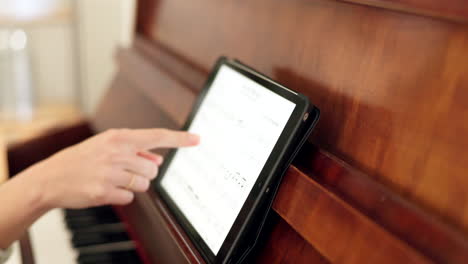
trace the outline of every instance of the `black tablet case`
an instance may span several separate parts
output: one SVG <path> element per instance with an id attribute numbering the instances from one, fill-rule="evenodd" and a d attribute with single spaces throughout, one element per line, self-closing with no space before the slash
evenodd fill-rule
<path id="1" fill-rule="evenodd" d="M 234 252 L 228 254 L 228 258 L 221 262 L 231 264 L 236 263 L 250 263 L 254 250 L 258 244 L 259 239 L 263 234 L 264 228 L 274 200 L 283 176 L 302 146 L 306 141 L 318 121 L 320 114 L 319 109 L 309 102 L 307 97 L 301 94 L 297 94 L 309 103 L 308 109 L 304 114 L 308 118 L 304 118 L 294 135 L 291 135 L 292 140 L 284 153 L 282 158 L 276 163 L 280 165 L 271 176 L 268 191 L 262 198 L 253 215 L 249 219 L 241 237 L 239 237 L 239 241 L 246 241 L 251 242 L 237 247 Z M 260 76 L 265 76 L 237 60 L 231 60 L 225 57 L 221 57 L 216 64 L 226 60 L 233 64 L 237 64 Z"/>
<path id="2" fill-rule="evenodd" d="M 243 263 L 250 263 L 255 255 L 253 254 L 260 238 L 265 235 L 261 232 L 265 230 L 265 225 L 271 210 L 273 202 L 275 198 L 284 175 L 299 151 L 309 137 L 312 131 L 319 119 L 320 113 L 319 109 L 312 105 L 311 108 L 307 113 L 309 117 L 303 122 L 302 126 L 298 131 L 297 135 L 281 162 L 283 163 L 282 167 L 278 170 L 278 174 L 273 176 L 273 180 L 269 188 L 270 195 L 264 199 L 263 203 L 258 210 L 259 211 L 254 218 L 261 221 L 256 225 L 250 225 L 250 229 L 243 233 L 249 236 L 252 240 L 242 239 L 245 241 L 251 241 L 253 242 L 240 249 L 230 257 L 227 263 L 229 264 L 234 263 L 238 264 Z M 237 258 L 237 261 L 231 261 Z"/>

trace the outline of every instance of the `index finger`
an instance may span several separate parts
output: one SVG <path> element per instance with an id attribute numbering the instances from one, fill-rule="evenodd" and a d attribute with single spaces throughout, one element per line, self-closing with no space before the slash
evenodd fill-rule
<path id="1" fill-rule="evenodd" d="M 179 131 L 166 129 L 137 129 L 128 131 L 129 135 L 127 137 L 131 144 L 139 149 L 146 150 L 157 148 L 175 148 L 180 147 L 193 146 L 198 145 L 200 140 L 198 135 L 183 131 Z"/>

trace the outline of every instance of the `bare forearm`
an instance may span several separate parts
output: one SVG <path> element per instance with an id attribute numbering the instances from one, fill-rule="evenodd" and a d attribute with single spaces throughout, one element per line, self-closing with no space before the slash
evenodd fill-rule
<path id="1" fill-rule="evenodd" d="M 43 200 L 42 187 L 39 182 L 34 180 L 29 169 L 4 184 L 0 186 L 0 248 L 4 249 L 10 246 L 13 241 L 18 240 L 25 231 L 32 223 L 49 210 Z"/>
<path id="2" fill-rule="evenodd" d="M 68 148 L 33 166 L 0 187 L 0 248 L 6 248 L 14 241 L 18 239 L 31 224 L 50 209 L 55 208 L 83 208 L 108 204 L 123 205 L 130 203 L 133 199 L 135 192 L 144 192 L 148 190 L 151 180 L 155 178 L 159 167 L 163 161 L 162 157 L 147 151 L 155 148 L 193 146 L 199 144 L 199 137 L 185 132 L 172 131 L 164 129 L 154 129 L 132 130 L 123 129 L 105 132 L 79 144 Z"/>

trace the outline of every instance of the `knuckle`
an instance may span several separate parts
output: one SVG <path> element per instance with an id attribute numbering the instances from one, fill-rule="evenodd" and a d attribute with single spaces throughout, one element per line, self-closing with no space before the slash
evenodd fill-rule
<path id="1" fill-rule="evenodd" d="M 112 151 L 113 152 L 108 153 L 108 154 L 107 158 L 109 163 L 114 166 L 119 164 L 122 163 L 123 160 L 120 153 Z"/>
<path id="2" fill-rule="evenodd" d="M 113 186 L 117 184 L 122 176 L 125 172 L 122 170 L 114 166 L 115 167 L 109 167 L 103 175 L 101 175 L 101 184 L 107 187 L 109 186 Z"/>
<path id="3" fill-rule="evenodd" d="M 99 186 L 99 184 L 97 187 L 92 190 L 91 195 L 91 199 L 97 204 L 101 204 L 106 202 L 106 190 L 103 186 Z"/>
<path id="4" fill-rule="evenodd" d="M 111 177 L 109 176 L 112 174 L 108 173 L 101 173 L 98 177 L 98 183 L 103 184 L 108 184 L 106 183 L 110 182 Z"/>
<path id="5" fill-rule="evenodd" d="M 128 204 L 132 202 L 134 198 L 134 193 L 130 192 L 123 200 L 123 204 Z"/>

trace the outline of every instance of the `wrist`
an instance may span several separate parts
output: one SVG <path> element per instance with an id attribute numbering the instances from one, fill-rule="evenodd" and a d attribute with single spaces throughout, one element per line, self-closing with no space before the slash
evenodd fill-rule
<path id="1" fill-rule="evenodd" d="M 17 176 L 19 184 L 21 184 L 24 191 L 25 200 L 30 207 L 37 215 L 41 215 L 54 208 L 52 196 L 50 194 L 46 177 L 34 166 L 29 168 Z"/>

